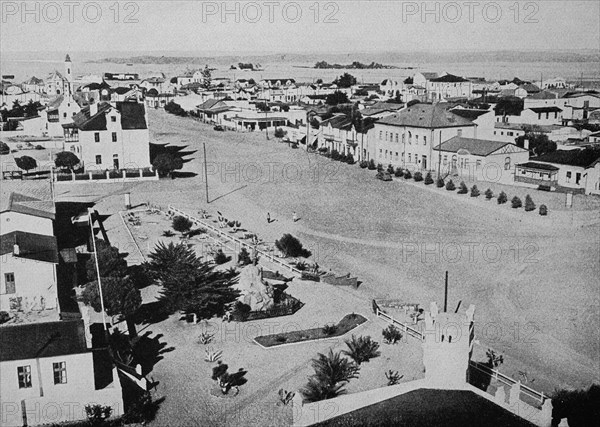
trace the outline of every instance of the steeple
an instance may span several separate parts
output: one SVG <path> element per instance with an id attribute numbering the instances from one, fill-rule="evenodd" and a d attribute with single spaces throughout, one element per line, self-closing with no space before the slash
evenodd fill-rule
<path id="1" fill-rule="evenodd" d="M 68 54 L 66 54 L 65 62 L 71 62 L 70 55 Z"/>
<path id="2" fill-rule="evenodd" d="M 69 53 L 66 55 L 64 63 L 65 67 L 64 69 L 65 73 L 64 77 L 66 81 L 64 82 L 63 93 L 67 96 L 72 96 L 73 90 L 72 84 L 73 80 L 72 73 L 72 64 Z"/>

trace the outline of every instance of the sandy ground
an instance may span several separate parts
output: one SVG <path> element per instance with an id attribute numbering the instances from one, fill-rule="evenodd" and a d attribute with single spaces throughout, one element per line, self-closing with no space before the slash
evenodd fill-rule
<path id="1" fill-rule="evenodd" d="M 358 275 L 363 284 L 357 291 L 298 286 L 301 291 L 311 290 L 307 295 L 292 293 L 308 304 L 295 315 L 302 316 L 310 310 L 321 310 L 318 320 L 333 321 L 350 311 L 368 312 L 370 297 L 392 297 L 427 305 L 433 300 L 443 304 L 444 271 L 449 271 L 449 309 L 454 309 L 461 300 L 462 310 L 472 303 L 476 305 L 476 334 L 482 345 L 478 355 L 490 346 L 506 356 L 502 371 L 517 378 L 519 371 L 526 372 L 530 386 L 550 393 L 556 387 L 582 387 L 599 380 L 600 343 L 599 262 L 600 233 L 599 199 L 576 196 L 573 210 L 564 207 L 564 195 L 539 192 L 522 188 L 504 187 L 509 197 L 531 193 L 536 204 L 547 203 L 551 214 L 545 217 L 489 202 L 402 180 L 386 183 L 374 180 L 374 173 L 331 161 L 265 138 L 264 134 L 221 133 L 192 120 L 167 115 L 161 111 L 150 111 L 152 141 L 184 145 L 199 151 L 183 170 L 199 174 L 195 177 L 146 183 L 56 186 L 60 198 L 79 200 L 98 200 L 100 213 L 114 213 L 123 207 L 123 192 L 131 191 L 133 205 L 148 201 L 165 207 L 169 203 L 194 213 L 201 209 L 223 212 L 228 218 L 242 220 L 242 227 L 256 232 L 267 241 L 273 241 L 286 231 L 296 235 L 313 251 L 313 257 L 321 266 Z M 190 375 L 184 395 L 201 387 L 196 369 L 205 370 L 202 348 L 193 345 L 199 329 L 168 321 L 148 328 L 155 333 L 164 333 L 167 343 L 176 347 L 154 370 L 166 388 L 182 386 L 182 376 Z M 264 368 L 264 351 L 227 342 L 222 345 L 229 366 L 249 368 L 249 384 L 271 384 L 268 393 L 276 394 L 278 389 L 299 387 L 310 372 L 307 362 L 324 344 L 309 344 L 300 350 L 276 349 L 283 355 L 268 363 L 280 363 L 286 370 L 304 364 L 304 372 L 293 377 L 297 383 L 271 376 L 253 376 L 252 369 L 279 371 L 277 366 Z M 210 205 L 205 199 L 202 163 L 202 142 L 207 144 Z M 162 412 L 201 411 L 168 399 Z M 295 224 L 291 220 L 294 210 L 302 219 Z M 266 214 L 277 220 L 267 226 Z M 341 303 L 348 294 L 353 298 L 345 304 Z M 371 335 L 379 337 L 382 325 Z M 198 363 L 188 364 L 193 354 Z M 481 191 L 491 185 L 479 184 Z M 173 389 L 161 390 L 168 396 Z"/>

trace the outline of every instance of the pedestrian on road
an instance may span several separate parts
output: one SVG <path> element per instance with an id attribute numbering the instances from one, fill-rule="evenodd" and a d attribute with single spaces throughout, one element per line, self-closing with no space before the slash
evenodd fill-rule
<path id="1" fill-rule="evenodd" d="M 293 216 L 292 218 L 294 223 L 298 221 L 298 218 L 296 212 L 293 212 Z"/>
<path id="2" fill-rule="evenodd" d="M 270 224 L 271 220 L 270 213 L 267 213 L 267 223 Z"/>

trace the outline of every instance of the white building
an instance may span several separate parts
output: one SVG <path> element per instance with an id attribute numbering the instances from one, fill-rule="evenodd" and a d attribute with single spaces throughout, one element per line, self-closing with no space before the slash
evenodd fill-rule
<path id="1" fill-rule="evenodd" d="M 133 169 L 150 167 L 149 141 L 150 143 L 146 112 L 144 104 L 135 102 L 118 102 L 114 103 L 95 103 L 83 109 L 75 116 L 73 124 L 63 125 L 65 138 L 65 149 L 74 153 L 81 161 L 86 171 L 94 170 L 121 169 Z"/>

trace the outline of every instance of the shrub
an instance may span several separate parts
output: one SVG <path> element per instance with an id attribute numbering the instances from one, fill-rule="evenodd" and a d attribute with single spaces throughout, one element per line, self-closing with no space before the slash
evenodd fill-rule
<path id="1" fill-rule="evenodd" d="M 286 134 L 286 133 L 282 128 L 278 127 L 279 128 L 276 128 L 274 132 L 274 136 L 277 138 L 283 138 Z"/>
<path id="2" fill-rule="evenodd" d="M 386 343 L 389 344 L 394 344 L 402 339 L 403 335 L 397 327 L 393 325 L 389 325 L 387 328 L 382 331 L 382 334 Z"/>
<path id="3" fill-rule="evenodd" d="M 542 216 L 546 216 L 548 214 L 548 210 L 546 205 L 542 204 L 539 208 L 539 214 Z"/>
<path id="4" fill-rule="evenodd" d="M 94 405 L 86 405 L 85 410 L 87 418 L 91 425 L 95 426 L 100 425 L 105 422 L 105 420 L 111 416 L 113 409 L 109 406 L 105 406 L 96 404 Z"/>
<path id="5" fill-rule="evenodd" d="M 358 378 L 359 367 L 345 358 L 341 356 L 340 352 L 334 353 L 331 348 L 327 355 L 319 353 L 317 358 L 311 360 L 311 364 L 316 374 L 310 377 L 308 383 L 300 391 L 307 402 L 315 402 L 335 397 L 346 392 L 342 387 L 351 379 Z"/>
<path id="6" fill-rule="evenodd" d="M 371 359 L 380 356 L 379 347 L 379 343 L 372 341 L 370 336 L 355 337 L 353 334 L 350 340 L 345 340 L 346 345 L 348 346 L 348 350 L 344 350 L 343 353 L 355 361 L 359 365 L 363 362 L 367 362 Z"/>
<path id="7" fill-rule="evenodd" d="M 198 235 L 204 234 L 208 231 L 206 229 L 202 228 L 197 228 L 187 232 L 186 235 L 189 239 Z"/>
<path id="8" fill-rule="evenodd" d="M 337 332 L 338 328 L 339 327 L 335 324 L 328 324 L 323 327 L 322 330 L 325 335 L 330 336 Z"/>
<path id="9" fill-rule="evenodd" d="M 339 160 L 340 156 L 340 153 L 336 150 L 335 149 L 331 151 L 331 159 L 334 160 Z"/>
<path id="10" fill-rule="evenodd" d="M 216 362 L 220 360 L 222 355 L 222 350 L 219 350 L 215 351 L 210 347 L 209 347 L 205 349 L 205 361 L 211 363 L 212 363 Z"/>
<path id="11" fill-rule="evenodd" d="M 10 316 L 8 312 L 4 311 L 0 311 L 0 324 L 6 323 L 9 319 L 10 321 Z"/>
<path id="12" fill-rule="evenodd" d="M 252 264 L 252 261 L 250 255 L 245 247 L 244 248 L 243 246 L 238 255 L 238 264 L 242 266 Z"/>
<path id="13" fill-rule="evenodd" d="M 286 257 L 303 257 L 308 258 L 311 254 L 311 252 L 304 248 L 300 241 L 295 237 L 290 234 L 285 233 L 280 239 L 275 241 L 275 245 L 280 252 Z"/>
<path id="14" fill-rule="evenodd" d="M 281 404 L 285 406 L 289 404 L 295 396 L 295 392 L 290 392 L 286 390 L 282 389 L 280 389 L 278 393 L 279 397 L 279 400 L 278 405 Z"/>
<path id="15" fill-rule="evenodd" d="M 430 172 L 428 172 L 425 177 L 424 182 L 425 185 L 430 185 L 434 183 L 433 179 Z"/>
<path id="16" fill-rule="evenodd" d="M 173 171 L 182 169 L 183 165 L 183 159 L 179 156 L 170 152 L 166 152 L 157 155 L 152 162 L 152 167 L 153 171 L 158 171 L 159 176 L 163 177 L 168 176 L 172 176 Z"/>
<path id="17" fill-rule="evenodd" d="M 55 166 L 59 168 L 63 168 L 68 169 L 72 171 L 76 165 L 78 165 L 80 162 L 79 158 L 73 153 L 69 151 L 64 151 L 56 154 L 55 159 Z"/>
<path id="18" fill-rule="evenodd" d="M 397 177 L 402 177 L 404 174 L 404 172 L 402 168 L 401 167 L 397 167 L 399 168 L 396 168 L 394 175 Z"/>
<path id="19" fill-rule="evenodd" d="M 5 143 L 1 141 L 0 142 L 0 155 L 5 155 L 10 153 L 10 149 L 8 145 Z"/>
<path id="20" fill-rule="evenodd" d="M 36 145 L 35 148 L 37 150 L 44 150 L 45 148 L 44 146 L 40 145 Z"/>
<path id="21" fill-rule="evenodd" d="M 468 188 L 464 182 L 465 181 L 461 181 L 460 186 L 459 184 L 459 189 L 457 193 L 460 194 L 467 194 L 468 192 Z"/>
<path id="22" fill-rule="evenodd" d="M 423 177 L 421 172 L 415 172 L 413 179 L 417 182 L 423 181 Z"/>
<path id="23" fill-rule="evenodd" d="M 406 170 L 404 173 L 404 177 L 407 181 L 408 180 L 412 178 L 412 174 L 411 174 L 410 170 Z"/>
<path id="24" fill-rule="evenodd" d="M 317 151 L 321 153 L 325 153 L 328 152 L 328 148 L 326 147 L 319 147 Z"/>
<path id="25" fill-rule="evenodd" d="M 455 185 L 452 180 L 449 180 L 446 184 L 446 190 L 450 191 L 454 191 L 456 189 Z"/>
<path id="26" fill-rule="evenodd" d="M 387 385 L 390 386 L 399 384 L 400 381 L 403 377 L 403 375 L 399 375 L 398 371 L 389 370 L 389 371 L 385 373 L 386 378 L 388 381 Z"/>
<path id="27" fill-rule="evenodd" d="M 363 160 L 359 164 L 360 168 L 364 169 L 368 167 L 369 165 L 369 163 L 368 162 Z"/>
<path id="28" fill-rule="evenodd" d="M 299 147 L 299 145 L 295 142 L 291 144 L 291 148 L 294 149 L 298 149 Z"/>
<path id="29" fill-rule="evenodd" d="M 503 356 L 498 354 L 493 350 L 489 348 L 486 352 L 486 357 L 488 358 L 487 365 L 490 368 L 494 369 L 498 368 L 502 363 L 503 365 Z"/>
<path id="30" fill-rule="evenodd" d="M 536 206 L 531 197 L 529 194 L 527 194 L 525 200 L 525 211 L 527 211 L 527 212 L 535 210 Z"/>
<path id="31" fill-rule="evenodd" d="M 214 334 L 210 334 L 206 332 L 205 332 L 201 334 L 199 338 L 199 343 L 205 345 L 209 344 L 213 339 L 214 338 Z"/>
<path id="32" fill-rule="evenodd" d="M 383 171 L 383 165 L 380 163 L 378 163 L 376 169 L 378 172 Z"/>
<path id="33" fill-rule="evenodd" d="M 489 199 L 493 198 L 493 192 L 492 190 L 488 188 L 485 192 L 485 196 L 487 200 L 491 200 Z"/>
<path id="34" fill-rule="evenodd" d="M 232 313 L 234 318 L 235 319 L 239 321 L 243 321 L 247 319 L 250 312 L 251 312 L 251 308 L 250 305 L 244 303 L 238 300 L 239 301 L 236 301 L 233 307 Z"/>
<path id="35" fill-rule="evenodd" d="M 28 171 L 37 167 L 37 163 L 35 159 L 29 156 L 23 156 L 21 157 L 17 157 L 15 158 L 15 162 L 18 167 L 23 170 Z"/>
<path id="36" fill-rule="evenodd" d="M 498 204 L 505 204 L 507 201 L 507 196 L 505 192 L 503 191 L 501 191 L 498 196 L 497 201 Z"/>
<path id="37" fill-rule="evenodd" d="M 162 234 L 163 237 L 171 237 L 175 236 L 175 233 L 173 231 L 169 230 L 164 230 Z"/>
<path id="38" fill-rule="evenodd" d="M 368 163 L 368 170 L 373 170 L 377 169 L 377 165 L 376 167 L 375 163 L 373 159 L 370 159 Z"/>
<path id="39" fill-rule="evenodd" d="M 222 249 L 220 249 L 215 253 L 214 258 L 214 260 L 217 265 L 221 265 L 226 263 L 231 260 L 231 257 L 229 257 L 224 253 Z"/>
<path id="40" fill-rule="evenodd" d="M 512 208 L 518 208 L 522 207 L 522 203 L 520 198 L 516 196 L 515 195 L 511 201 L 511 204 Z"/>
<path id="41" fill-rule="evenodd" d="M 387 172 L 391 174 L 392 175 L 394 175 L 395 171 L 393 166 L 390 163 L 387 168 Z"/>
<path id="42" fill-rule="evenodd" d="M 439 188 L 441 188 L 445 186 L 445 183 L 443 178 L 442 177 L 438 177 L 436 182 L 436 186 Z"/>
<path id="43" fill-rule="evenodd" d="M 346 157 L 346 163 L 351 165 L 354 164 L 355 164 L 355 162 L 354 158 L 352 154 L 348 154 Z"/>
<path id="44" fill-rule="evenodd" d="M 181 216 L 175 216 L 172 221 L 172 226 L 175 231 L 179 232 L 183 235 L 184 233 L 189 231 L 193 224 L 192 221 L 185 217 Z"/>
<path id="45" fill-rule="evenodd" d="M 474 186 L 471 189 L 470 197 L 478 197 L 480 194 L 480 192 L 476 185 L 472 185 Z"/>

